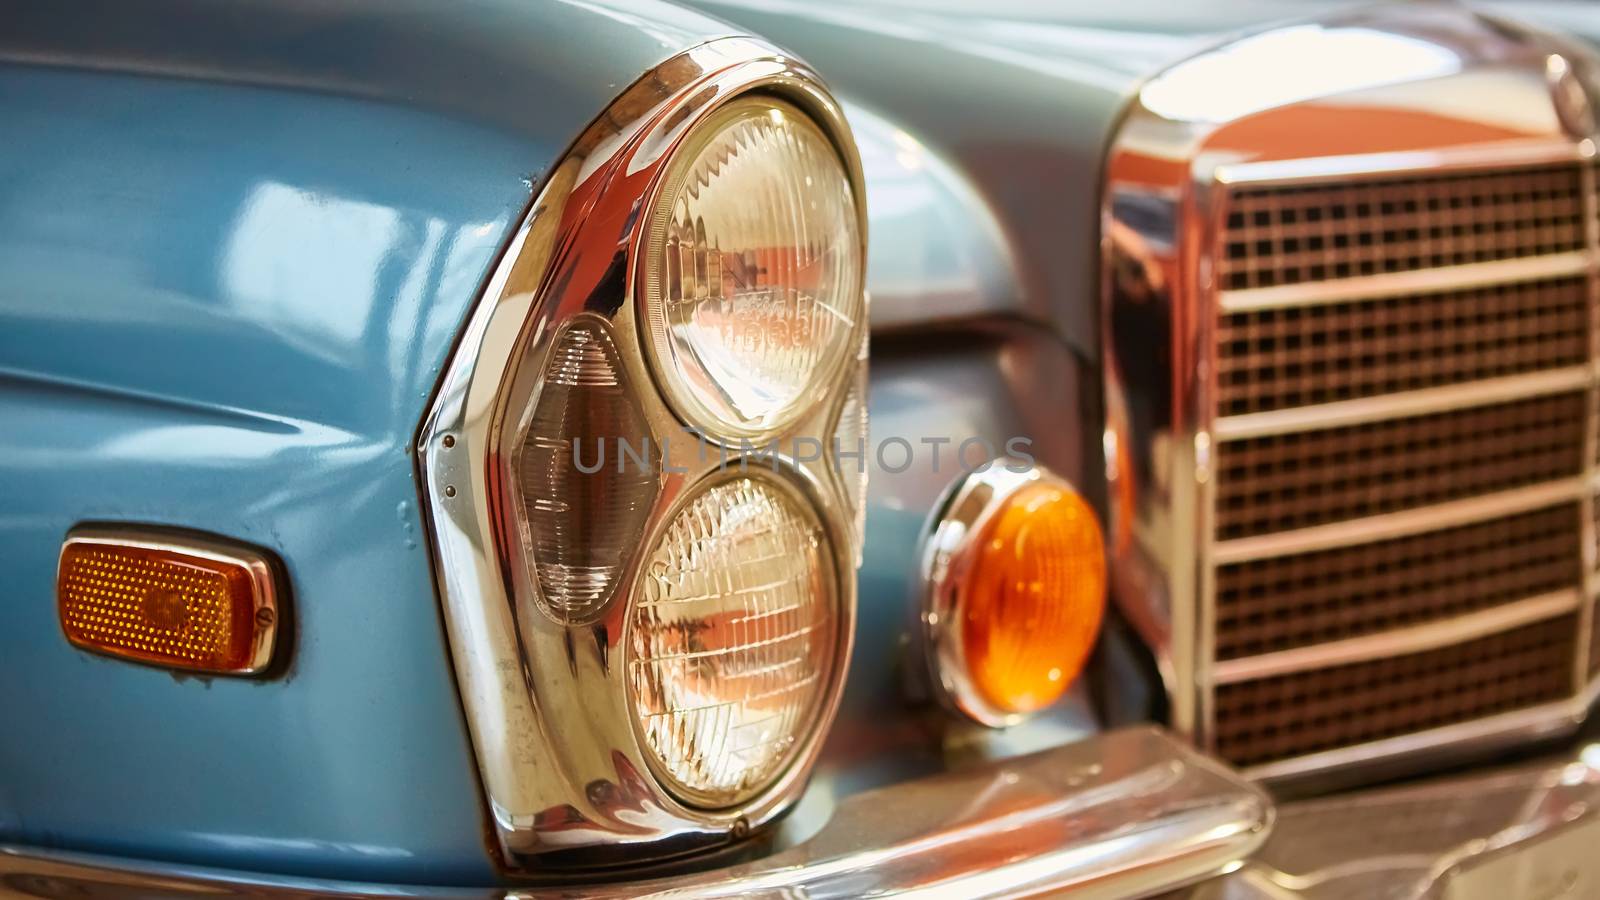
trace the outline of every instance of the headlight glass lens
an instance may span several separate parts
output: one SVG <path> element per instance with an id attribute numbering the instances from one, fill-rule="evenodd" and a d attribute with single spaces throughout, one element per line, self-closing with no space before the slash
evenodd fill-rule
<path id="1" fill-rule="evenodd" d="M 832 549 L 817 514 L 795 491 L 764 477 L 740 477 L 714 484 L 683 505 L 652 549 L 641 576 L 630 619 L 628 675 L 630 695 L 642 734 L 664 780 L 684 801 L 709 807 L 729 806 L 751 798 L 773 782 L 799 750 L 817 720 L 837 666 L 839 615 Z"/>
<path id="2" fill-rule="evenodd" d="M 773 98 L 754 96 L 736 100 L 711 115 L 681 146 L 659 192 L 647 236 L 644 321 L 659 377 L 680 415 L 725 437 L 766 435 L 796 418 L 853 355 L 857 324 L 863 313 L 859 223 L 848 176 L 831 142 L 809 118 L 793 106 Z"/>

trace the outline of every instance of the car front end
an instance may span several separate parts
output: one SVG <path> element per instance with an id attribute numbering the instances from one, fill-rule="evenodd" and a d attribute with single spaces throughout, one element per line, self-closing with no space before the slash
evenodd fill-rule
<path id="1" fill-rule="evenodd" d="M 93 30 L 62 9 L 27 7 L 0 41 L 0 97 L 11 123 L 0 212 L 0 416 L 0 567 L 10 574 L 0 622 L 7 727 L 0 730 L 0 888 L 24 896 L 1014 896 L 1061 890 L 1106 897 L 1590 896 L 1600 889 L 1592 861 L 1600 756 L 1586 741 L 1600 679 L 1595 499 L 1600 486 L 1600 211 L 1593 107 L 1600 61 L 1588 44 L 1455 3 L 1208 5 L 1200 11 L 708 2 L 705 14 L 662 3 L 198 7 L 170 0 L 135 14 L 107 5 Z"/>

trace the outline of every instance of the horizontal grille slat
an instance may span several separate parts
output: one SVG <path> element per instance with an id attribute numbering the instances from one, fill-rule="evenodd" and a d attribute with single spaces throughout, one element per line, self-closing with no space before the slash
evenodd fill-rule
<path id="1" fill-rule="evenodd" d="M 1422 175 L 1324 184 L 1235 189 L 1232 193 L 1219 256 L 1219 287 L 1228 291 L 1468 264 L 1578 250 L 1586 244 L 1581 170 L 1573 164 L 1557 165 L 1465 174 Z"/>
<path id="2" fill-rule="evenodd" d="M 1581 364 L 1588 358 L 1588 299 L 1586 278 L 1564 278 L 1465 290 L 1222 315 L 1218 327 L 1218 414 L 1229 416 L 1329 403 Z"/>
<path id="3" fill-rule="evenodd" d="M 1582 556 L 1575 535 L 1581 511 L 1575 503 L 1527 514 L 1381 543 L 1220 566 L 1216 578 L 1216 659 L 1227 660 L 1365 636 L 1437 620 L 1572 587 L 1582 577 Z"/>
<path id="4" fill-rule="evenodd" d="M 1570 694 L 1577 617 L 1567 615 L 1485 638 L 1427 652 L 1219 686 L 1216 692 L 1216 749 L 1223 758 L 1243 767 L 1449 725 L 1558 700 Z"/>
<path id="5" fill-rule="evenodd" d="M 1427 416 L 1227 442 L 1217 448 L 1216 535 L 1223 540 L 1291 530 L 1433 504 L 1578 475 L 1583 471 L 1584 393 L 1576 392 Z"/>

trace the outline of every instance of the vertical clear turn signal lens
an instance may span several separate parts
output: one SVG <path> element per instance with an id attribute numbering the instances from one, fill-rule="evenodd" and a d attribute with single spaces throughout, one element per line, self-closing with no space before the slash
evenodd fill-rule
<path id="1" fill-rule="evenodd" d="M 652 548 L 639 578 L 627 634 L 630 697 L 644 741 L 663 780 L 687 803 L 708 807 L 732 806 L 759 794 L 782 774 L 816 726 L 840 661 L 840 605 L 833 550 L 813 506 L 787 484 L 752 474 L 714 483 L 685 502 Z"/>
<path id="2" fill-rule="evenodd" d="M 833 144 L 809 117 L 782 100 L 756 95 L 732 101 L 696 128 L 677 151 L 658 193 L 646 238 L 643 319 L 658 379 L 680 415 L 723 436 L 746 437 L 770 433 L 800 416 L 852 358 L 864 307 L 862 291 L 862 237 L 849 176 Z"/>
<path id="3" fill-rule="evenodd" d="M 551 349 L 534 405 L 527 412 L 511 456 L 512 482 L 521 511 L 516 524 L 537 583 L 536 597 L 545 615 L 566 626 L 592 619 L 607 607 L 631 552 L 638 545 L 656 495 L 659 450 L 627 385 L 617 350 L 603 321 L 583 315 L 561 330 Z"/>

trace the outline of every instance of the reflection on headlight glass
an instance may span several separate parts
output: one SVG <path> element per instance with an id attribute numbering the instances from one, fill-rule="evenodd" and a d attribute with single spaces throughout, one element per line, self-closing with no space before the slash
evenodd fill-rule
<path id="1" fill-rule="evenodd" d="M 758 793 L 779 775 L 814 725 L 837 663 L 839 618 L 831 546 L 811 506 L 765 478 L 741 477 L 714 485 L 684 505 L 654 546 L 643 570 L 630 621 L 628 674 L 634 708 L 646 743 L 666 781 L 687 801 L 709 806 L 732 805 Z"/>
<path id="2" fill-rule="evenodd" d="M 782 101 L 756 97 L 733 102 L 708 119 L 679 151 L 680 160 L 668 175 L 651 221 L 645 312 L 649 337 L 669 393 L 685 417 L 733 436 L 763 434 L 793 419 L 853 355 L 856 324 L 862 315 L 860 237 L 855 202 L 846 172 L 829 140 L 809 118 Z"/>

